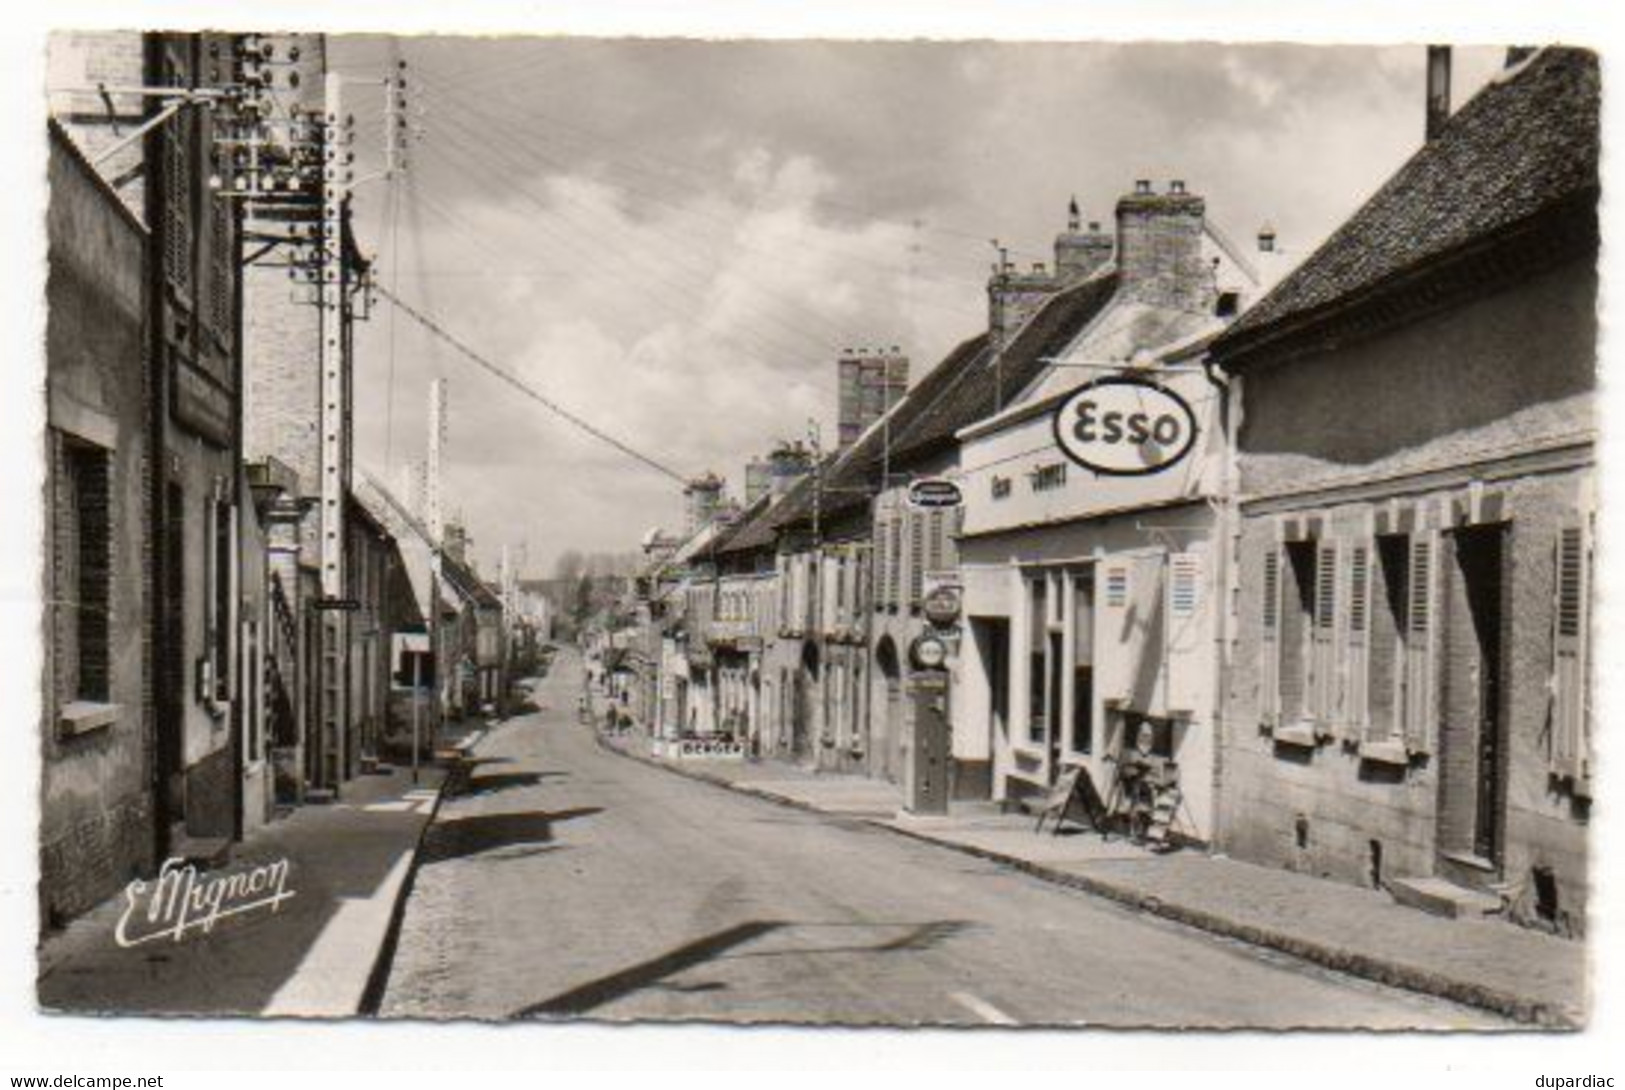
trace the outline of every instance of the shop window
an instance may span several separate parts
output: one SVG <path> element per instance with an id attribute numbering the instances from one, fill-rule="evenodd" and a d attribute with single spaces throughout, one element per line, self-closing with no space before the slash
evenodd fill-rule
<path id="1" fill-rule="evenodd" d="M 1047 578 L 1042 575 L 1029 581 L 1029 614 L 1030 620 L 1028 646 L 1029 740 L 1036 744 L 1048 741 L 1050 724 L 1049 685 L 1046 656 L 1048 620 Z"/>
<path id="2" fill-rule="evenodd" d="M 1094 582 L 1092 572 L 1084 571 L 1072 577 L 1072 622 L 1073 642 L 1072 665 L 1072 706 L 1070 747 L 1075 753 L 1088 754 L 1093 753 L 1094 737 L 1093 708 L 1093 688 Z"/>

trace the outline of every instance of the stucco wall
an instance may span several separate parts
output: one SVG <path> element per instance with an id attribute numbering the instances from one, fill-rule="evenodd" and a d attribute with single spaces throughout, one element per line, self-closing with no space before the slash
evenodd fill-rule
<path id="1" fill-rule="evenodd" d="M 66 433 L 108 448 L 111 508 L 110 701 L 119 710 L 113 722 L 72 738 L 59 733 L 57 718 L 61 703 L 53 671 L 55 639 L 46 639 L 45 720 L 41 726 L 42 776 L 40 834 L 42 923 L 77 914 L 114 893 L 124 881 L 151 867 L 154 842 L 150 774 L 150 632 L 146 622 L 146 575 L 150 546 L 142 332 L 142 256 L 146 235 L 84 164 L 53 137 L 50 145 L 46 351 L 51 449 Z M 62 601 L 75 592 L 48 582 L 45 601 Z M 46 518 L 46 557 L 55 555 L 50 517 Z M 55 611 L 46 609 L 47 632 L 54 632 Z M 53 511 L 48 487 L 46 513 Z"/>

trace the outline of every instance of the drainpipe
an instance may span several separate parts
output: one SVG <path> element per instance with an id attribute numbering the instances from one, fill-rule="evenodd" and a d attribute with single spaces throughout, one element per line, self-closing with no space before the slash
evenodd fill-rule
<path id="1" fill-rule="evenodd" d="M 1239 377 L 1226 375 L 1212 357 L 1204 354 L 1202 364 L 1205 377 L 1218 391 L 1218 409 L 1221 434 L 1224 438 L 1219 493 L 1215 505 L 1217 511 L 1215 583 L 1223 588 L 1216 614 L 1213 676 L 1213 761 L 1209 845 L 1216 850 L 1223 848 L 1223 794 L 1228 701 L 1224 683 L 1230 675 L 1230 652 L 1233 646 L 1235 623 L 1233 605 L 1238 599 L 1240 571 L 1235 561 L 1240 531 L 1237 498 L 1239 491 L 1237 443 L 1241 421 L 1241 383 Z"/>

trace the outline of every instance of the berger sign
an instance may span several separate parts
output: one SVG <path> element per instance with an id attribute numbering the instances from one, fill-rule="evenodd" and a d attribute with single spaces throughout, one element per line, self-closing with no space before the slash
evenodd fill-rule
<path id="1" fill-rule="evenodd" d="M 1053 419 L 1056 443 L 1071 460 L 1099 475 L 1126 476 L 1153 474 L 1177 464 L 1191 451 L 1197 437 L 1198 426 L 1192 409 L 1178 394 L 1146 378 L 1116 376 L 1096 380 L 1074 391 L 1058 408 Z"/>
<path id="2" fill-rule="evenodd" d="M 963 503 L 962 490 L 956 482 L 940 478 L 927 478 L 914 481 L 909 484 L 907 494 L 907 501 L 913 508 L 928 509 L 959 508 Z"/>

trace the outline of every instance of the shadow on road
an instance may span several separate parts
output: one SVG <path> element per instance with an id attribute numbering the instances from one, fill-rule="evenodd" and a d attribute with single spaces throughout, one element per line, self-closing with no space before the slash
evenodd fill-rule
<path id="1" fill-rule="evenodd" d="M 834 954 L 920 952 L 937 946 L 973 925 L 964 921 L 945 920 L 913 925 L 877 923 L 829 924 L 752 921 L 716 932 L 652 959 L 591 982 L 515 1012 L 512 1018 L 559 1017 L 582 1014 L 643 989 L 683 992 L 709 992 L 727 989 L 727 984 L 716 981 L 687 983 L 668 981 L 669 977 L 706 962 L 717 960 Z M 802 947 L 734 953 L 730 951 L 774 931 L 795 928 L 887 928 L 906 927 L 904 934 L 878 943 L 820 947 Z"/>
<path id="2" fill-rule="evenodd" d="M 535 786 L 547 779 L 562 779 L 570 777 L 568 772 L 536 772 L 495 773 L 487 775 L 474 775 L 467 782 L 457 784 L 456 797 L 484 796 L 506 790 Z"/>
<path id="3" fill-rule="evenodd" d="M 724 952 L 785 926 L 781 921 L 752 921 L 728 928 L 696 940 L 660 956 L 591 982 L 515 1012 L 513 1018 L 529 1018 L 582 1014 L 624 996 L 661 982 L 664 978 L 715 958 Z"/>
<path id="4" fill-rule="evenodd" d="M 548 844 L 553 838 L 553 826 L 558 823 L 599 813 L 602 807 L 584 807 L 553 812 L 535 811 L 476 815 L 435 823 L 425 840 L 423 864 L 428 865 L 521 845 Z M 504 858 L 513 858 L 532 853 L 506 853 Z"/>

